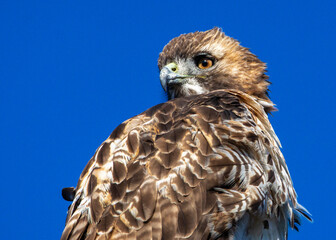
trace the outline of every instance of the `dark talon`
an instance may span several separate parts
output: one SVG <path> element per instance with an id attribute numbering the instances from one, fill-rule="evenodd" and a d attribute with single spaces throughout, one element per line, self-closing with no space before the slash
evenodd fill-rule
<path id="1" fill-rule="evenodd" d="M 64 200 L 69 201 L 73 201 L 75 195 L 75 191 L 76 192 L 74 187 L 69 187 L 67 188 L 63 188 L 62 191 L 62 196 Z"/>

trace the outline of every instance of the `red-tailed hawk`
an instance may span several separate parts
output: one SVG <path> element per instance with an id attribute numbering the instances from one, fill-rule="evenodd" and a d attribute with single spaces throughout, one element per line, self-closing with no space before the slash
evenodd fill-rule
<path id="1" fill-rule="evenodd" d="M 76 189 L 68 188 L 63 190 L 63 198 L 74 201 L 69 208 L 64 231 L 61 239 L 201 239 L 287 239 L 288 226 L 296 229 L 301 214 L 310 219 L 306 210 L 298 204 L 296 194 L 284 159 L 280 149 L 280 144 L 268 119 L 267 113 L 275 109 L 267 94 L 268 78 L 265 74 L 265 64 L 235 40 L 227 36 L 218 27 L 208 31 L 184 34 L 170 41 L 164 48 L 158 60 L 161 84 L 171 100 L 153 107 L 141 114 L 126 121 L 117 127 L 110 136 L 98 149 L 81 174 Z"/>

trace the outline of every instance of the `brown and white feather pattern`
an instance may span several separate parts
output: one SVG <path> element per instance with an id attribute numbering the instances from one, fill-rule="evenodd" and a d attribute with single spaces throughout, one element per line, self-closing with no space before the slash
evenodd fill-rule
<path id="1" fill-rule="evenodd" d="M 99 147 L 81 175 L 75 191 L 73 203 L 69 209 L 62 240 L 73 239 L 199 239 L 285 239 L 287 232 L 287 222 L 294 226 L 303 210 L 298 204 L 285 161 L 279 149 L 280 144 L 263 108 L 273 105 L 266 100 L 262 100 L 239 91 L 227 90 L 219 90 L 204 94 L 175 99 L 149 109 L 143 113 L 126 121 L 116 128 L 108 139 Z M 273 232 L 266 232 L 271 227 Z"/>

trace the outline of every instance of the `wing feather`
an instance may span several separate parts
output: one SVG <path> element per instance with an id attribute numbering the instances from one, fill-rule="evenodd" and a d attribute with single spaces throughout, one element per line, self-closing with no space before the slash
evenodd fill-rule
<path id="1" fill-rule="evenodd" d="M 285 215 L 292 225 L 298 221 L 298 214 L 306 212 L 296 203 L 296 195 L 284 160 L 279 148 L 280 144 L 270 124 L 262 105 L 258 100 L 238 91 L 227 91 L 221 90 L 205 94 L 172 100 L 154 107 L 120 125 L 98 149 L 84 170 L 77 185 L 73 204 L 69 210 L 65 229 L 61 239 L 209 239 L 221 237 L 225 239 L 233 236 L 236 227 L 246 214 L 273 215 Z"/>

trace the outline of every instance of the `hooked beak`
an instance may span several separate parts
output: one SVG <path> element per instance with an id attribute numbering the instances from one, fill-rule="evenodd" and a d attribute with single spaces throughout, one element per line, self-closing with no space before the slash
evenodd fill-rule
<path id="1" fill-rule="evenodd" d="M 188 75 L 184 75 L 178 74 L 178 67 L 176 63 L 170 63 L 161 69 L 160 74 L 160 78 L 161 84 L 164 90 L 167 92 L 168 88 L 173 85 L 182 84 L 185 82 L 186 82 L 186 78 L 189 78 L 193 76 Z"/>

